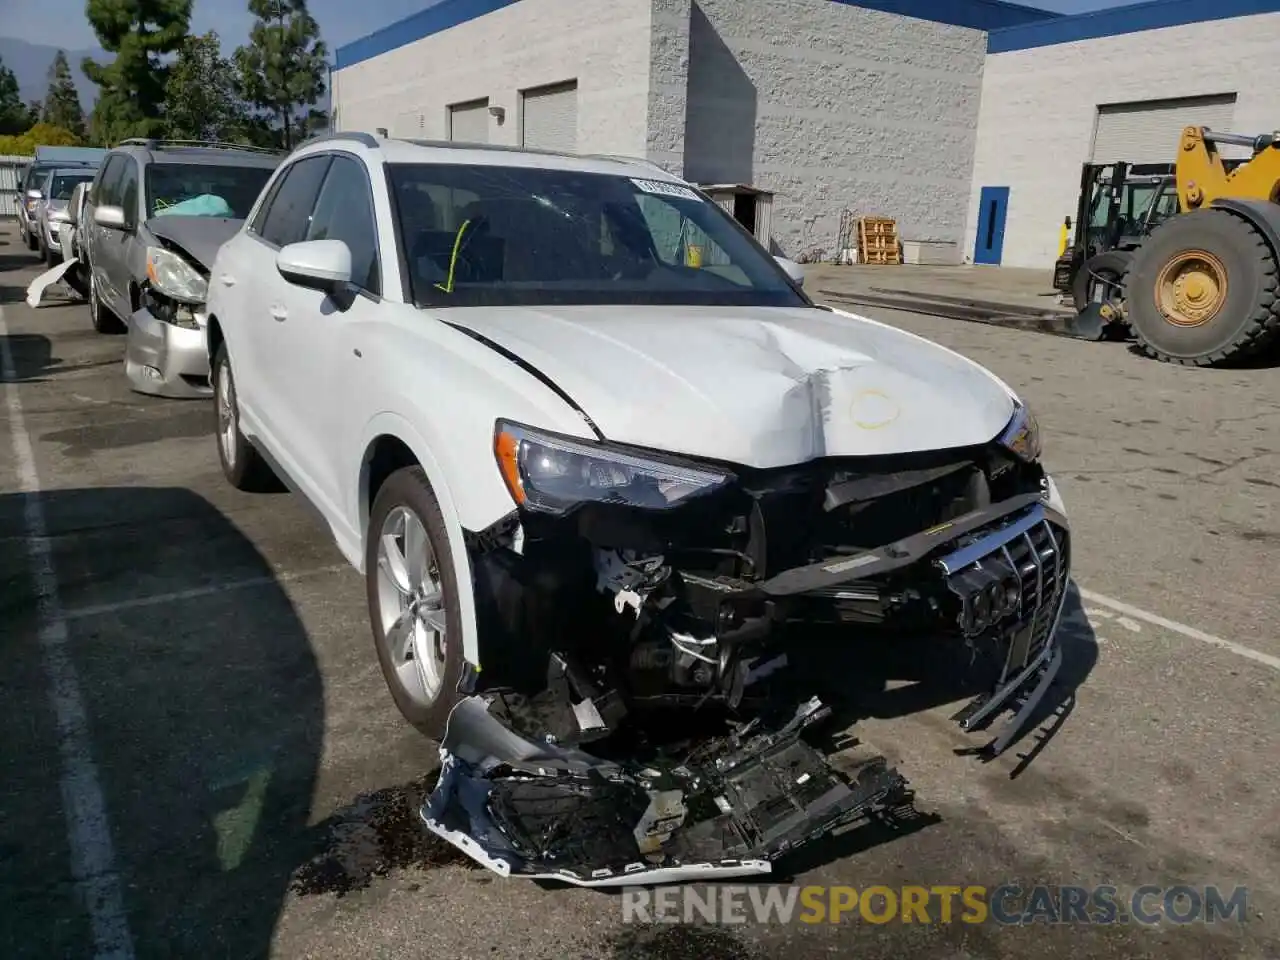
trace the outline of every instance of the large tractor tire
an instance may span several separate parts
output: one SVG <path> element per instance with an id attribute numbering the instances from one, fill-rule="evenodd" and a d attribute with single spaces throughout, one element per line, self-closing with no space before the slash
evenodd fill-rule
<path id="1" fill-rule="evenodd" d="M 1225 210 L 1209 208 L 1178 215 L 1158 226 L 1134 253 L 1123 280 L 1128 321 L 1141 350 L 1160 361 L 1197 366 L 1213 366 L 1245 359 L 1268 347 L 1280 333 L 1280 263 L 1262 234 L 1244 218 Z"/>
<path id="2" fill-rule="evenodd" d="M 1091 303 L 1117 298 L 1119 285 L 1130 263 L 1132 252 L 1127 250 L 1111 250 L 1099 254 L 1083 262 L 1072 282 L 1071 292 L 1076 311 L 1082 311 Z M 1099 278 L 1107 283 L 1102 283 Z"/>

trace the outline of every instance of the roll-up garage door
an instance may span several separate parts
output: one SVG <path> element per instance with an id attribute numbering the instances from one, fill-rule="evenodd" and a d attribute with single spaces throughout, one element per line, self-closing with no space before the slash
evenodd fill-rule
<path id="1" fill-rule="evenodd" d="M 471 143 L 487 143 L 489 139 L 489 126 L 488 99 L 453 105 L 449 109 L 450 120 L 449 135 L 450 140 Z"/>
<path id="2" fill-rule="evenodd" d="M 1231 132 L 1237 95 L 1232 94 L 1103 105 L 1099 105 L 1091 157 L 1093 163 L 1107 163 L 1123 161 L 1134 163 L 1172 163 L 1176 157 L 1182 129 L 1187 126 L 1204 126 L 1214 130 Z"/>
<path id="3" fill-rule="evenodd" d="M 576 81 L 523 91 L 523 117 L 522 142 L 525 147 L 573 153 L 577 151 L 577 83 Z"/>

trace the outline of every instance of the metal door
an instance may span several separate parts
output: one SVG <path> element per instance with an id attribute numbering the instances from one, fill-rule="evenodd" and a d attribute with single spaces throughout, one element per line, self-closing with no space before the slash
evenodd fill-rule
<path id="1" fill-rule="evenodd" d="M 973 260 L 974 264 L 988 264 L 997 265 L 1001 262 L 1010 187 L 1004 186 L 983 186 L 980 194 L 979 213 Z"/>

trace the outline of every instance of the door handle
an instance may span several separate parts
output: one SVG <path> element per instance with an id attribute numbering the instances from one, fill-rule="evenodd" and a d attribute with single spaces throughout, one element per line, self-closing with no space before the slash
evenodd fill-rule
<path id="1" fill-rule="evenodd" d="M 225 286 L 229 287 L 234 286 L 236 281 L 234 277 L 227 273 L 222 273 L 219 278 L 221 283 Z"/>
<path id="2" fill-rule="evenodd" d="M 280 305 L 276 305 L 271 307 L 270 311 L 272 318 L 279 322 L 282 322 L 286 320 L 288 315 L 284 306 Z"/>

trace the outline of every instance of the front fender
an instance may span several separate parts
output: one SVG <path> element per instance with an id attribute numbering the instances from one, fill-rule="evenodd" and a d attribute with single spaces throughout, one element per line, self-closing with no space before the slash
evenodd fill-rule
<path id="1" fill-rule="evenodd" d="M 433 444 L 402 415 L 383 411 L 366 425 L 361 442 L 362 456 L 359 475 L 352 487 L 356 500 L 349 515 L 358 516 L 361 539 L 358 570 L 363 574 L 367 552 L 368 516 L 372 504 L 365 502 L 363 492 L 366 488 L 370 453 L 375 442 L 383 436 L 393 436 L 409 448 L 425 474 L 439 504 L 449 540 L 449 550 L 456 575 L 470 582 L 471 569 L 454 489 L 443 466 L 432 454 Z M 458 590 L 459 617 L 462 625 L 464 659 L 473 664 L 479 664 L 479 660 L 474 593 L 471 589 Z M 508 495 L 506 510 L 510 511 L 510 499 Z"/>

